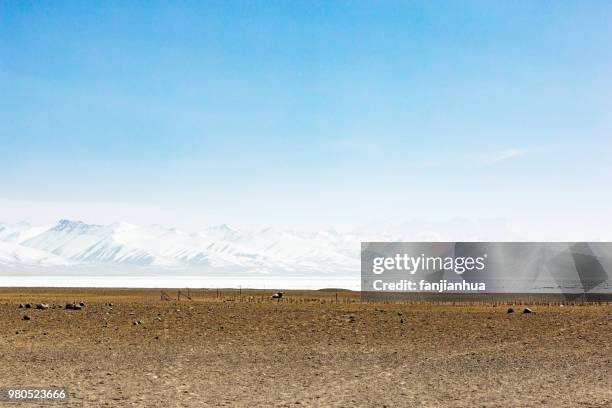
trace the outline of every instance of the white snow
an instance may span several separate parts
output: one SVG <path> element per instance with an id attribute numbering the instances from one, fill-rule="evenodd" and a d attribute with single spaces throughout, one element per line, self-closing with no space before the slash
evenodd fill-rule
<path id="1" fill-rule="evenodd" d="M 245 285 L 275 287 L 336 287 L 353 288 L 359 280 L 361 241 L 371 241 L 468 240 L 491 239 L 499 229 L 499 225 L 470 224 L 460 220 L 443 225 L 432 223 L 406 223 L 395 225 L 373 225 L 350 232 L 341 233 L 332 229 L 311 232 L 274 228 L 255 230 L 244 230 L 224 224 L 213 226 L 191 233 L 159 225 L 137 225 L 120 222 L 107 225 L 98 225 L 69 220 L 62 220 L 51 226 L 32 226 L 26 222 L 15 224 L 0 224 L 0 277 L 6 286 L 9 275 L 18 280 L 23 277 L 23 285 L 38 281 L 32 276 L 44 276 L 46 283 L 74 281 L 70 285 L 82 285 L 90 279 L 103 279 L 110 286 L 130 286 L 129 276 L 135 282 L 149 282 L 145 286 L 183 285 L 183 277 L 188 276 L 193 287 L 196 281 L 209 286 L 223 286 L 223 282 L 235 282 L 236 286 Z M 511 236 L 501 228 L 505 236 Z"/>
<path id="2" fill-rule="evenodd" d="M 66 266 L 71 264 L 70 261 L 45 251 L 42 251 L 11 242 L 4 242 L 0 241 L 0 265 L 14 267 L 12 268 L 39 266 Z"/>
<path id="3" fill-rule="evenodd" d="M 13 245 L 4 249 L 0 255 L 0 264 L 10 264 L 11 271 L 18 271 L 20 264 L 31 266 L 62 265 L 106 267 L 111 268 L 149 268 L 157 271 L 166 269 L 170 272 L 202 270 L 217 270 L 227 274 L 285 274 L 293 276 L 308 276 L 313 274 L 339 276 L 357 273 L 359 266 L 359 241 L 355 237 L 342 235 L 332 230 L 313 233 L 268 228 L 255 231 L 243 231 L 225 224 L 208 227 L 196 233 L 187 233 L 179 230 L 158 225 L 143 226 L 125 223 L 115 223 L 108 225 L 87 224 L 79 221 L 61 220 L 52 227 L 33 227 L 25 222 L 13 225 L 0 224 L 0 242 Z"/>

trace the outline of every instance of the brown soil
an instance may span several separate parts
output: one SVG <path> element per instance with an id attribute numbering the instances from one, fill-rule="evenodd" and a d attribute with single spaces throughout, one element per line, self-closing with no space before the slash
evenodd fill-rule
<path id="1" fill-rule="evenodd" d="M 507 306 L 486 304 L 362 304 L 355 293 L 331 292 L 286 292 L 283 301 L 270 300 L 271 291 L 191 291 L 191 299 L 162 301 L 158 290 L 0 289 L 0 387 L 21 386 L 39 387 L 66 386 L 71 394 L 66 406 L 117 407 L 285 406 L 534 407 L 612 407 L 612 304 L 577 306 L 532 305 L 533 314 L 523 315 L 521 306 L 514 306 L 516 313 L 506 314 Z M 49 310 L 19 309 L 18 303 L 50 303 Z M 84 310 L 64 310 L 65 302 L 86 302 Z M 166 291 L 176 299 L 176 290 Z M 26 313 L 32 320 L 21 320 Z"/>

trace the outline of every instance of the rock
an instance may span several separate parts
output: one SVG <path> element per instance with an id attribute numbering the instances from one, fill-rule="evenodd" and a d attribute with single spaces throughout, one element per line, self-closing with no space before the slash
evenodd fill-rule
<path id="1" fill-rule="evenodd" d="M 49 305 L 44 303 L 39 303 L 41 304 L 36 304 L 36 309 L 43 310 L 45 310 L 49 308 Z"/>
<path id="2" fill-rule="evenodd" d="M 23 306 L 26 308 L 32 308 L 32 304 L 30 303 L 28 303 Z"/>
<path id="3" fill-rule="evenodd" d="M 79 304 L 71 303 L 67 303 L 65 307 L 65 309 L 70 310 L 81 310 L 82 308 L 83 307 Z"/>
<path id="4" fill-rule="evenodd" d="M 138 320 L 138 324 L 142 324 L 140 325 L 144 324 L 144 321 L 143 320 Z"/>
<path id="5" fill-rule="evenodd" d="M 28 321 L 31 320 L 31 317 L 27 315 L 24 315 L 22 318 L 22 320 Z"/>
<path id="6" fill-rule="evenodd" d="M 396 313 L 399 315 L 397 316 L 401 316 L 404 314 L 401 312 Z"/>
<path id="7" fill-rule="evenodd" d="M 25 308 L 25 304 L 19 304 L 19 306 L 17 307 L 21 308 Z"/>
<path id="8" fill-rule="evenodd" d="M 509 308 L 507 311 L 508 314 L 513 313 L 514 313 L 514 309 L 513 308 Z"/>
<path id="9" fill-rule="evenodd" d="M 80 302 L 79 305 L 79 306 L 84 307 L 86 306 L 84 302 Z"/>
<path id="10" fill-rule="evenodd" d="M 532 310 L 528 308 L 526 308 L 523 310 L 523 314 L 533 313 L 532 312 Z"/>

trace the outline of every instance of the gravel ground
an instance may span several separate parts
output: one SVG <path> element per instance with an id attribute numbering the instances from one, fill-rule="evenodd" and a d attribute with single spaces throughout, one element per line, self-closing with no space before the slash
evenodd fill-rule
<path id="1" fill-rule="evenodd" d="M 467 304 L 449 305 L 419 304 L 360 304 L 355 294 L 342 293 L 336 304 L 334 292 L 293 292 L 279 303 L 258 292 L 242 291 L 242 302 L 234 295 L 191 292 L 193 301 L 161 301 L 159 290 L 135 290 L 1 289 L 0 300 L 0 387 L 21 386 L 39 387 L 64 386 L 70 390 L 70 401 L 55 406 L 86 407 L 318 406 L 495 407 L 612 407 L 612 304 L 585 306 L 532 305 L 533 314 L 521 314 L 523 306 L 513 306 L 518 313 L 506 314 L 507 306 Z M 19 308 L 19 303 L 49 303 L 47 311 Z M 64 310 L 65 302 L 85 302 L 84 310 Z M 25 402 L 14 406 L 36 406 Z"/>

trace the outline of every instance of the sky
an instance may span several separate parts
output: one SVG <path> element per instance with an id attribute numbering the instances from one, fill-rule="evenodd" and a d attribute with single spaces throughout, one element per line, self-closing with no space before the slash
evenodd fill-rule
<path id="1" fill-rule="evenodd" d="M 612 3 L 601 1 L 435 1 L 333 1 L 81 2 L 8 0 L 0 3 L 0 220 L 44 222 L 66 218 L 102 223 L 122 221 L 196 227 L 213 223 L 351 228 L 384 220 L 504 219 L 533 238 L 568 239 L 612 237 L 612 75 Z"/>

